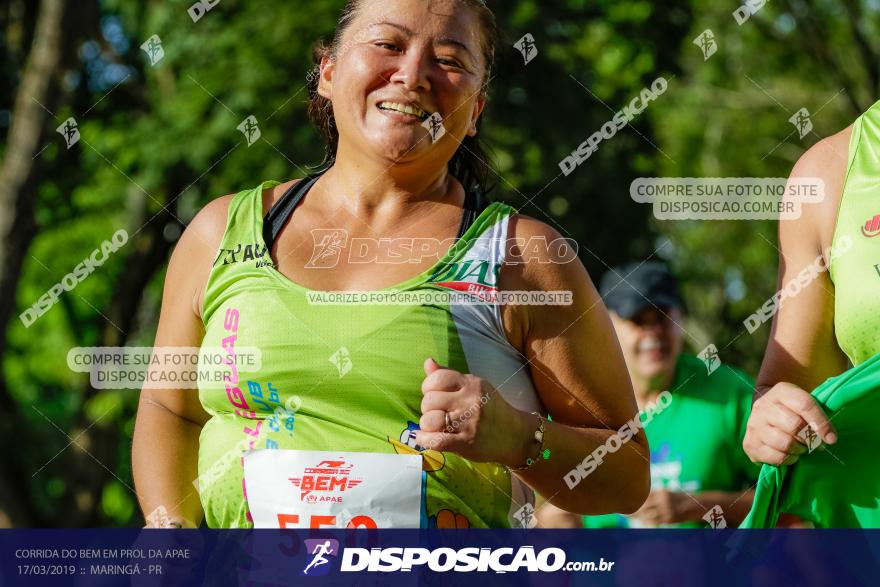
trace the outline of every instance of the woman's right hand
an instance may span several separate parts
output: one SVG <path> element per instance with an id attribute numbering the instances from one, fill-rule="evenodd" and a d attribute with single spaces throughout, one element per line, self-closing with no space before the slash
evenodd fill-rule
<path id="1" fill-rule="evenodd" d="M 743 449 L 753 462 L 775 465 L 790 465 L 797 461 L 800 455 L 807 451 L 807 447 L 798 436 L 807 425 L 812 428 L 824 443 L 831 444 L 837 441 L 836 431 L 820 406 L 810 394 L 801 388 L 791 383 L 781 382 L 776 384 L 754 402 L 743 443 Z"/>

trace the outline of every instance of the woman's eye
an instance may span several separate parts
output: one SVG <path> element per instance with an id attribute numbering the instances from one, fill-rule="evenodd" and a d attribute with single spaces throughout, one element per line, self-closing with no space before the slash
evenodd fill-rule
<path id="1" fill-rule="evenodd" d="M 399 50 L 397 46 L 391 43 L 383 42 L 377 42 L 376 46 L 389 49 L 390 50 L 395 51 Z"/>
<path id="2" fill-rule="evenodd" d="M 440 58 L 436 60 L 438 61 L 438 63 L 455 67 L 460 68 L 462 67 L 458 62 L 453 60 L 441 58 Z"/>

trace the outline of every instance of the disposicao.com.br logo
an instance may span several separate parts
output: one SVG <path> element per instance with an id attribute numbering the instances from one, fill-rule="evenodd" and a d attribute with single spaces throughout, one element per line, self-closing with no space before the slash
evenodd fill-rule
<path id="1" fill-rule="evenodd" d="M 538 551 L 532 546 L 490 548 L 480 547 L 451 548 L 441 547 L 432 549 L 416 547 L 397 547 L 371 548 L 347 547 L 343 549 L 339 571 L 344 572 L 411 572 L 414 567 L 422 567 L 434 572 L 493 572 L 498 574 L 521 571 L 536 572 L 577 571 L 600 572 L 611 571 L 615 562 L 602 559 L 598 561 L 567 561 L 565 551 L 559 548 L 545 548 Z M 306 540 L 306 549 L 310 559 L 302 574 L 312 576 L 328 574 L 330 566 L 326 556 L 337 556 L 338 542 L 334 540 Z"/>

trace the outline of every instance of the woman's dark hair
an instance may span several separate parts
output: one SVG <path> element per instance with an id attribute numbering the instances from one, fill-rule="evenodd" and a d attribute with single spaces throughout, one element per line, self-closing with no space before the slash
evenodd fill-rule
<path id="1" fill-rule="evenodd" d="M 327 168 L 335 162 L 339 136 L 336 126 L 331 102 L 317 92 L 320 73 L 320 64 L 323 57 L 337 57 L 343 35 L 354 18 L 363 0 L 347 0 L 338 20 L 336 30 L 329 46 L 320 40 L 314 47 L 313 52 L 314 67 L 307 77 L 310 102 L 308 108 L 309 117 L 326 141 L 326 152 L 322 167 Z M 466 190 L 477 188 L 483 195 L 488 191 L 487 185 L 490 169 L 486 162 L 487 156 L 478 135 L 474 136 L 465 136 L 460 146 L 451 159 L 449 165 L 450 173 L 460 181 Z M 495 51 L 498 41 L 498 31 L 494 15 L 482 0 L 456 0 L 476 11 L 482 30 L 482 51 L 486 67 L 482 90 L 483 96 L 488 100 L 488 81 L 492 78 L 495 59 Z M 479 130 L 480 119 L 476 125 Z"/>

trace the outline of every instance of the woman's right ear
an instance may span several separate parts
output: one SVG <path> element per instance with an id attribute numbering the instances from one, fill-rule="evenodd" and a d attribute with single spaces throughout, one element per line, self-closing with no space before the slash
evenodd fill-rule
<path id="1" fill-rule="evenodd" d="M 321 61 L 319 66 L 320 70 L 317 89 L 318 94 L 331 101 L 332 95 L 332 77 L 335 67 L 335 62 L 329 57 L 325 55 L 321 57 Z"/>

